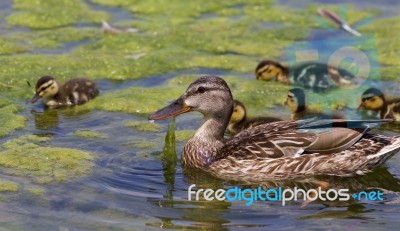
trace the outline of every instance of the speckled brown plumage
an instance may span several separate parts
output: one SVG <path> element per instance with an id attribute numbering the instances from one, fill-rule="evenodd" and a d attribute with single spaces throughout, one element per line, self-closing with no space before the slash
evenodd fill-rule
<path id="1" fill-rule="evenodd" d="M 85 103 L 90 100 L 96 97 L 100 93 L 96 85 L 93 81 L 87 79 L 81 78 L 72 79 L 60 86 L 57 82 L 54 77 L 50 76 L 43 76 L 38 80 L 35 88 L 36 92 L 35 96 L 32 98 L 31 102 L 34 103 L 39 99 L 42 98 L 47 106 L 53 107 L 73 105 L 79 105 Z"/>

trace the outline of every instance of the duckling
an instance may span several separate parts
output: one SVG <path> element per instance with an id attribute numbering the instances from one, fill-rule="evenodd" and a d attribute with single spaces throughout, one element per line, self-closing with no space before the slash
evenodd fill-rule
<path id="1" fill-rule="evenodd" d="M 78 105 L 83 104 L 90 100 L 94 98 L 99 94 L 99 90 L 94 82 L 90 80 L 81 78 L 72 79 L 60 86 L 59 85 L 54 77 L 50 76 L 43 76 L 37 81 L 35 89 L 36 93 L 31 100 L 31 103 L 35 103 L 41 98 L 43 98 L 45 105 L 52 107 L 74 105 Z"/>
<path id="2" fill-rule="evenodd" d="M 358 110 L 369 110 L 377 112 L 382 119 L 387 118 L 391 118 L 397 120 L 395 121 L 400 121 L 400 98 L 396 98 L 388 100 L 385 96 L 379 89 L 375 88 L 370 88 L 363 92 L 363 93 L 361 97 L 361 101 L 362 101 L 358 108 Z"/>
<path id="3" fill-rule="evenodd" d="M 229 122 L 227 130 L 232 135 L 234 135 L 247 128 L 256 126 L 262 124 L 278 121 L 281 121 L 281 119 L 273 117 L 262 117 L 248 118 L 246 115 L 246 109 L 244 105 L 244 104 L 237 100 L 234 100 L 234 106 L 232 115 Z"/>
<path id="4" fill-rule="evenodd" d="M 343 119 L 343 117 L 335 113 L 331 115 L 327 115 L 314 110 L 308 108 L 306 104 L 306 99 L 305 94 L 303 90 L 299 88 L 293 88 L 288 91 L 288 94 L 286 99 L 284 103 L 290 110 L 291 112 L 291 120 L 297 120 L 309 118 L 314 117 L 329 119 Z"/>
<path id="5" fill-rule="evenodd" d="M 191 83 L 185 93 L 169 105 L 155 112 L 149 116 L 149 120 L 162 120 L 193 111 L 203 114 L 203 122 L 192 138 L 185 145 L 182 152 L 182 165 L 187 168 L 197 168 L 223 179 L 254 183 L 263 182 L 267 179 L 279 179 L 310 176 L 327 175 L 346 176 L 354 174 L 363 174 L 380 165 L 400 151 L 400 136 L 389 136 L 369 133 L 370 129 L 384 122 L 390 122 L 391 120 L 335 120 L 280 121 L 259 125 L 242 131 L 229 139 L 225 139 L 224 135 L 233 111 L 233 98 L 229 87 L 223 79 L 217 76 L 203 76 Z"/>
<path id="6" fill-rule="evenodd" d="M 346 70 L 332 67 L 326 64 L 314 62 L 301 62 L 289 67 L 274 61 L 269 60 L 265 60 L 260 62 L 256 68 L 255 73 L 257 79 L 269 81 L 274 79 L 279 82 L 287 84 L 292 84 L 314 89 L 317 91 L 321 90 L 323 91 L 335 87 L 345 85 L 354 84 L 352 80 L 355 76 Z"/>

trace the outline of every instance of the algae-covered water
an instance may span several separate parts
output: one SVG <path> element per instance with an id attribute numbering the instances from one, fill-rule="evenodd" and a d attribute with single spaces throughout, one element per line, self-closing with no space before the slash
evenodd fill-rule
<path id="1" fill-rule="evenodd" d="M 320 5 L 337 13 L 369 39 L 353 45 L 369 55 L 375 66 L 371 75 L 362 76 L 358 86 L 321 93 L 306 91 L 310 107 L 327 112 L 339 110 L 349 118 L 374 118 L 370 115 L 355 111 L 361 93 L 370 83 L 380 86 L 391 96 L 400 94 L 400 5 L 395 1 L 356 1 L 352 4 L 344 1 L 295 1 L 249 0 L 210 1 L 60 0 L 1 0 L 0 7 L 0 230 L 148 230 L 171 229 L 200 230 L 260 230 L 279 229 L 320 230 L 397 230 L 400 223 L 400 155 L 395 156 L 381 167 L 363 176 L 310 178 L 286 181 L 267 181 L 262 184 L 272 187 L 285 187 L 316 188 L 321 181 L 329 182 L 331 188 L 346 188 L 353 192 L 379 190 L 384 193 L 384 200 L 315 201 L 306 205 L 301 201 L 293 201 L 284 206 L 279 202 L 257 201 L 247 207 L 245 201 L 188 201 L 188 187 L 193 184 L 200 188 L 258 187 L 217 179 L 201 171 L 183 168 L 180 163 L 180 152 L 201 122 L 201 116 L 195 113 L 179 116 L 174 124 L 171 120 L 154 123 L 149 123 L 146 116 L 178 97 L 194 79 L 205 74 L 221 75 L 228 83 L 234 96 L 246 104 L 249 115 L 271 115 L 289 118 L 289 112 L 282 106 L 289 86 L 271 82 L 255 81 L 254 68 L 262 58 L 287 61 L 292 48 L 311 41 L 331 41 L 338 43 L 354 39 L 351 35 L 336 29 L 334 25 L 317 16 L 316 10 Z M 34 105 L 26 102 L 33 96 L 36 80 L 42 75 L 53 75 L 61 82 L 76 77 L 86 77 L 95 81 L 101 92 L 98 98 L 82 106 L 47 110 L 41 102 Z M 118 27 L 139 29 L 136 33 L 104 34 L 100 28 L 103 19 Z M 400 126 L 394 123 L 375 132 L 395 135 L 400 132 Z M 351 71 L 358 69 L 344 63 Z"/>

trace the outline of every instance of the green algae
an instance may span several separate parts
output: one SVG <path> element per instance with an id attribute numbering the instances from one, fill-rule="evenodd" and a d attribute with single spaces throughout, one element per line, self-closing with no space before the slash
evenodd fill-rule
<path id="1" fill-rule="evenodd" d="M 131 122 L 126 122 L 124 126 L 127 127 L 135 129 L 139 131 L 150 132 L 154 132 L 161 131 L 162 129 L 162 125 L 154 123 L 152 123 L 148 121 L 129 121 Z"/>
<path id="2" fill-rule="evenodd" d="M 30 187 L 26 189 L 29 193 L 35 196 L 43 196 L 45 193 L 46 192 L 45 189 L 38 187 Z"/>
<path id="3" fill-rule="evenodd" d="M 259 5 L 263 4 L 269 6 L 272 4 L 272 1 L 251 0 L 249 1 L 242 0 L 220 1 L 205 1 L 197 0 L 188 2 L 186 1 L 175 0 L 166 2 L 154 0 L 145 1 L 141 2 L 135 1 L 123 1 L 119 0 L 115 1 L 111 0 L 93 0 L 93 2 L 105 5 L 112 6 L 117 6 L 124 7 L 135 13 L 136 13 L 154 16 L 161 15 L 166 16 L 170 16 L 169 18 L 179 18 L 198 17 L 205 13 L 223 11 L 227 9 L 236 8 L 242 4 L 246 4 Z M 167 18 L 164 20 L 169 20 Z"/>
<path id="4" fill-rule="evenodd" d="M 3 137 L 8 135 L 13 131 L 19 129 L 21 129 L 25 127 L 27 121 L 25 117 L 17 114 L 21 109 L 19 106 L 13 105 L 7 105 L 9 106 L 4 106 L 0 108 L 0 124 L 2 125 L 0 128 L 0 137 Z"/>
<path id="5" fill-rule="evenodd" d="M 93 166 L 93 155 L 87 152 L 75 149 L 52 147 L 44 147 L 37 144 L 38 143 L 47 141 L 47 138 L 30 136 L 26 136 L 19 139 L 10 140 L 2 146 L 4 149 L 0 151 L 0 165 L 3 167 L 2 171 L 6 174 L 23 177 L 28 177 L 32 179 L 37 183 L 42 184 L 46 183 L 61 182 L 82 177 L 88 174 Z"/>
<path id="6" fill-rule="evenodd" d="M 111 93 L 107 93 L 103 95 L 96 100 L 85 106 L 91 109 L 96 109 L 115 112 L 125 112 L 135 114 L 147 115 L 152 112 L 153 112 L 158 108 L 165 106 L 166 101 L 174 99 L 178 97 L 185 90 L 181 89 L 172 89 L 168 87 L 154 88 L 133 87 L 128 89 L 116 92 Z M 154 96 L 163 95 L 163 100 L 155 100 Z"/>
<path id="7" fill-rule="evenodd" d="M 26 147 L 26 148 L 31 147 L 33 148 L 40 147 L 36 144 L 47 142 L 51 140 L 51 137 L 43 136 L 31 135 L 28 135 L 20 137 L 17 139 L 11 139 L 2 144 L 1 145 L 0 147 L 2 147 L 6 149 L 11 149 L 15 147 L 22 146 L 22 145 Z"/>
<path id="8" fill-rule="evenodd" d="M 4 180 L 0 180 L 0 192 L 17 192 L 19 189 L 19 187 L 17 183 L 10 181 Z"/>
<path id="9" fill-rule="evenodd" d="M 384 80 L 394 80 L 399 81 L 400 70 L 399 65 L 400 67 L 400 41 L 397 39 L 400 35 L 400 17 L 395 17 L 391 18 L 385 18 L 376 20 L 360 29 L 361 34 L 362 33 L 375 35 L 377 42 L 376 46 L 379 57 L 379 62 L 384 66 L 381 68 L 382 78 Z"/>
<path id="10" fill-rule="evenodd" d="M 92 42 L 82 46 L 65 55 L 50 55 L 43 57 L 32 55 L 22 55 L 8 61 L 4 59 L 6 69 L 0 74 L 0 78 L 10 73 L 18 73 L 32 80 L 30 76 L 40 75 L 46 73 L 58 76 L 85 75 L 92 77 L 103 77 L 113 79 L 128 79 L 139 78 L 184 69 L 204 67 L 222 69 L 245 73 L 253 70 L 255 65 L 259 58 L 250 58 L 246 55 L 278 57 L 282 49 L 292 41 L 308 36 L 308 30 L 291 26 L 283 28 L 274 28 L 266 30 L 259 27 L 252 16 L 245 16 L 240 20 L 232 20 L 231 17 L 223 16 L 193 20 L 192 16 L 172 15 L 176 17 L 189 17 L 190 21 L 180 24 L 179 27 L 164 24 L 164 20 L 152 17 L 146 17 L 134 23 L 145 32 L 138 34 L 123 34 L 116 36 L 101 36 L 92 29 L 84 28 L 65 28 L 37 32 L 24 34 L 33 39 L 27 39 L 34 48 L 46 47 L 51 48 L 60 47 L 64 41 L 80 41 L 86 39 L 96 39 Z M 194 4 L 190 3 L 198 12 L 193 15 L 214 11 L 225 10 L 227 6 L 235 8 L 241 1 L 230 3 L 208 3 L 198 9 Z M 141 8 L 140 4 L 128 3 L 120 3 L 126 8 L 132 5 L 136 8 Z M 133 58 L 138 54 L 145 54 L 140 59 Z M 262 4 L 256 1 L 246 4 Z M 186 7 L 187 3 L 179 3 Z M 22 68 L 16 64 L 24 64 Z M 156 9 L 158 12 L 162 7 Z"/>
<path id="11" fill-rule="evenodd" d="M 196 131 L 194 130 L 176 130 L 175 133 L 175 140 L 178 142 L 186 142 L 192 137 L 193 137 Z"/>
<path id="12" fill-rule="evenodd" d="M 94 11 L 89 8 L 86 4 L 79 0 L 65 0 L 57 1 L 39 0 L 35 1 L 25 0 L 14 0 L 13 8 L 17 10 L 18 12 L 11 15 L 7 18 L 7 22 L 12 25 L 25 26 L 37 29 L 51 28 L 75 24 L 83 22 L 88 23 L 100 23 L 102 19 L 108 19 L 108 14 L 104 12 Z"/>
<path id="13" fill-rule="evenodd" d="M 0 38 L 0 55 L 6 55 L 19 53 L 27 51 L 28 49 L 27 47 L 21 44 L 14 43 L 16 42 L 11 40 L 7 38 Z"/>
<path id="14" fill-rule="evenodd" d="M 156 144 L 153 142 L 149 142 L 148 140 L 144 139 L 138 139 L 140 140 L 135 140 L 131 141 L 124 145 L 126 146 L 140 148 L 149 149 L 147 148 L 152 148 L 156 147 Z"/>
<path id="15" fill-rule="evenodd" d="M 108 137 L 106 134 L 100 133 L 94 131 L 88 130 L 78 130 L 74 132 L 74 135 L 83 138 L 91 138 L 104 139 Z"/>

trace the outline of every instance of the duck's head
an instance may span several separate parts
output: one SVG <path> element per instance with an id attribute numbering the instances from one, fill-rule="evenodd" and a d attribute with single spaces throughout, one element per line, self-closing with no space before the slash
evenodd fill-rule
<path id="1" fill-rule="evenodd" d="M 291 111 L 292 113 L 297 112 L 304 108 L 306 103 L 305 100 L 305 95 L 303 90 L 299 88 L 293 88 L 288 91 L 287 97 L 284 103 Z"/>
<path id="2" fill-rule="evenodd" d="M 186 92 L 171 104 L 165 108 L 161 109 L 149 116 L 149 120 L 162 120 L 191 111 L 197 111 L 203 114 L 205 118 L 219 118 L 223 120 L 228 120 L 232 113 L 233 104 L 233 100 L 231 92 L 226 82 L 222 78 L 215 76 L 204 76 L 191 83 Z"/>
<path id="3" fill-rule="evenodd" d="M 238 123 L 243 120 L 246 116 L 246 109 L 244 105 L 244 104 L 237 100 L 234 100 L 234 102 L 233 111 L 229 122 L 230 124 L 234 124 Z"/>
<path id="4" fill-rule="evenodd" d="M 59 87 L 54 77 L 50 76 L 43 76 L 37 81 L 35 89 L 35 94 L 31 100 L 31 103 L 34 103 L 40 99 L 40 98 L 49 99 L 53 98 L 58 92 L 59 91 Z"/>
<path id="5" fill-rule="evenodd" d="M 358 110 L 372 110 L 377 111 L 384 105 L 385 99 L 384 94 L 378 89 L 374 88 L 370 88 L 363 92 L 363 93 L 361 97 L 361 102 L 358 108 Z"/>
<path id="6" fill-rule="evenodd" d="M 265 81 L 273 80 L 273 79 L 277 80 L 277 78 L 285 72 L 285 67 L 280 64 L 280 63 L 270 60 L 263 60 L 265 61 L 261 61 L 257 66 L 255 72 L 256 78 L 259 80 L 267 80 Z"/>

